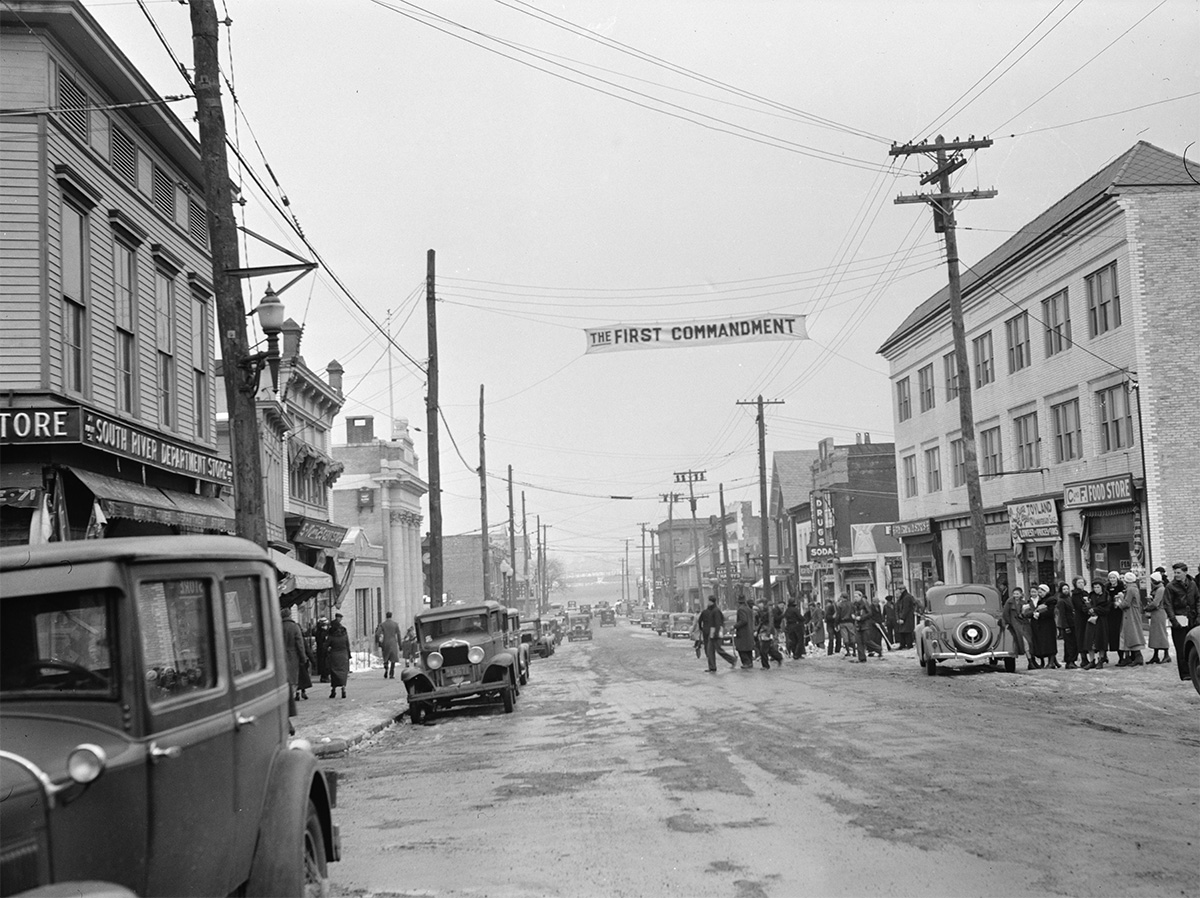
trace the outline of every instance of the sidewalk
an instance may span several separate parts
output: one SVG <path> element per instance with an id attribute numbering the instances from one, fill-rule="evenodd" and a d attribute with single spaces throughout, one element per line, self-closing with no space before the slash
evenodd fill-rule
<path id="1" fill-rule="evenodd" d="M 389 726 L 407 711 L 407 700 L 400 676 L 403 665 L 397 665 L 396 679 L 384 679 L 382 663 L 375 658 L 376 667 L 353 670 L 348 679 L 345 700 L 338 689 L 336 698 L 329 698 L 330 684 L 317 682 L 307 691 L 309 698 L 297 702 L 297 715 L 291 719 L 298 738 L 308 739 L 317 757 L 332 757 L 343 753 L 352 746 Z"/>

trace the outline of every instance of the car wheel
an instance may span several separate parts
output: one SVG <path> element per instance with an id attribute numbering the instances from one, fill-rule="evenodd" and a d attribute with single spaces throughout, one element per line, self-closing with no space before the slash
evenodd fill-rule
<path id="1" fill-rule="evenodd" d="M 931 657 L 925 661 L 925 667 L 926 673 L 930 676 L 935 676 L 937 671 L 937 661 Z"/>
<path id="2" fill-rule="evenodd" d="M 409 714 L 410 722 L 414 725 L 420 724 L 423 713 L 423 709 L 421 705 L 417 704 L 410 704 L 409 709 Z"/>
<path id="3" fill-rule="evenodd" d="M 308 898 L 321 898 L 328 895 L 328 876 L 324 837 L 320 820 L 315 805 L 309 799 L 304 837 L 304 895 Z"/>
<path id="4" fill-rule="evenodd" d="M 1016 673 L 1016 658 L 1004 658 L 1004 669 L 1006 673 Z"/>
<path id="5" fill-rule="evenodd" d="M 1197 692 L 1200 693 L 1200 652 L 1193 651 L 1188 654 L 1188 667 L 1192 683 Z"/>
<path id="6" fill-rule="evenodd" d="M 515 705 L 515 689 L 510 682 L 502 691 L 501 696 L 505 714 L 512 713 Z"/>

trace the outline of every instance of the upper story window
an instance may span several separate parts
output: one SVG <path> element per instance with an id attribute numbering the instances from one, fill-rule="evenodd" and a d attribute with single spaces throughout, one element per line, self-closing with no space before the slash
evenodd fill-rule
<path id="1" fill-rule="evenodd" d="M 1095 337 L 1121 326 L 1121 310 L 1116 275 L 1116 263 L 1114 262 L 1085 278 L 1088 298 L 1089 328 L 1089 336 Z"/>
<path id="2" fill-rule="evenodd" d="M 115 317 L 116 395 L 118 410 L 133 415 L 134 410 L 136 367 L 135 328 L 135 318 L 137 306 L 137 255 L 135 249 L 116 238 L 113 245 L 113 268 Z"/>
<path id="3" fill-rule="evenodd" d="M 957 487 L 964 485 L 966 481 L 965 441 L 961 438 L 951 440 L 950 444 L 952 460 L 952 486 Z"/>
<path id="4" fill-rule="evenodd" d="M 170 221 L 174 222 L 176 218 L 176 195 L 175 182 L 165 170 L 156 165 L 153 169 L 152 186 L 152 202 L 155 208 Z"/>
<path id="5" fill-rule="evenodd" d="M 1034 412 L 1029 414 L 1020 416 L 1014 419 L 1014 434 L 1017 446 L 1018 470 L 1032 470 L 1040 467 L 1040 442 L 1039 438 L 1037 414 Z"/>
<path id="6" fill-rule="evenodd" d="M 915 455 L 911 455 L 903 457 L 903 471 L 905 492 L 905 496 L 909 498 L 917 496 L 918 492 L 917 469 L 917 464 Z"/>
<path id="7" fill-rule="evenodd" d="M 1042 319 L 1045 326 L 1045 351 L 1048 358 L 1059 353 L 1071 346 L 1071 325 L 1069 312 L 1068 291 L 1064 290 L 1042 302 Z"/>
<path id="8" fill-rule="evenodd" d="M 1079 400 L 1074 399 L 1051 407 L 1053 422 L 1055 446 L 1055 462 L 1061 463 L 1082 457 L 1081 427 L 1080 423 Z"/>
<path id="9" fill-rule="evenodd" d="M 980 436 L 981 472 L 983 476 L 994 476 L 1003 473 L 1001 430 L 999 426 L 981 431 Z"/>
<path id="10" fill-rule="evenodd" d="M 70 74 L 60 68 L 58 74 L 58 104 L 60 120 L 67 130 L 86 143 L 89 139 L 89 101 L 86 92 Z"/>
<path id="11" fill-rule="evenodd" d="M 936 405 L 933 363 L 923 367 L 918 371 L 919 393 L 920 408 L 922 412 L 932 409 Z"/>
<path id="12" fill-rule="evenodd" d="M 64 201 L 61 206 L 61 249 L 63 382 L 66 389 L 79 393 L 83 392 L 86 367 L 86 297 L 88 265 L 88 236 L 87 215 L 71 203 Z"/>
<path id="13" fill-rule="evenodd" d="M 1133 442 L 1132 417 L 1127 391 L 1124 384 L 1120 384 L 1097 392 L 1097 419 L 1099 430 L 1101 453 L 1131 447 Z"/>
<path id="14" fill-rule="evenodd" d="M 1008 370 L 1010 374 L 1023 369 L 1031 364 L 1031 349 L 1028 325 L 1028 313 L 1024 312 L 1005 321 L 1005 327 L 1007 344 Z"/>
<path id="15" fill-rule="evenodd" d="M 208 220 L 206 210 L 195 199 L 188 197 L 188 226 L 189 234 L 203 246 L 208 247 L 209 235 Z"/>
<path id="16" fill-rule="evenodd" d="M 989 331 L 973 340 L 975 380 L 975 387 L 979 388 L 993 382 L 995 378 L 992 337 L 991 332 Z"/>
<path id="17" fill-rule="evenodd" d="M 907 376 L 896 383 L 896 390 L 898 417 L 901 422 L 907 420 L 912 416 L 911 406 L 910 381 Z"/>
<path id="18" fill-rule="evenodd" d="M 176 423 L 176 391 L 174 311 L 175 303 L 175 279 L 160 268 L 156 268 L 155 276 L 156 342 L 158 353 L 159 397 L 159 422 L 163 427 L 173 428 Z"/>
<path id="19" fill-rule="evenodd" d="M 942 485 L 940 463 L 940 447 L 935 447 L 925 450 L 925 461 L 927 484 L 927 492 L 931 493 L 941 491 Z"/>
<path id="20" fill-rule="evenodd" d="M 956 352 L 952 351 L 944 356 L 944 370 L 946 386 L 946 401 L 948 402 L 957 398 L 959 391 L 959 381 L 957 360 L 957 356 Z"/>
<path id="21" fill-rule="evenodd" d="M 132 186 L 137 186 L 137 149 L 132 139 L 120 129 L 113 127 L 111 132 L 110 153 L 110 163 L 115 172 L 125 181 Z"/>
<path id="22" fill-rule="evenodd" d="M 191 346 L 194 428 L 195 435 L 200 438 L 209 438 L 211 408 L 209 397 L 209 381 L 208 372 L 211 366 L 211 352 L 209 335 L 211 331 L 210 305 L 206 297 L 193 291 L 192 297 Z"/>

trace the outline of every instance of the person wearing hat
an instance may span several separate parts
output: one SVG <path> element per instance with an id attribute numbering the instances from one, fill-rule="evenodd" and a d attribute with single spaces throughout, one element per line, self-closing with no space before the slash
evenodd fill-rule
<path id="1" fill-rule="evenodd" d="M 1166 585 L 1163 581 L 1163 573 L 1156 569 L 1151 575 L 1151 584 L 1150 593 L 1145 606 L 1150 615 L 1148 645 L 1153 651 L 1153 656 L 1148 663 L 1153 664 L 1170 661 L 1171 637 L 1168 622 Z M 1164 657 L 1158 657 L 1161 651 Z"/>
<path id="2" fill-rule="evenodd" d="M 1058 599 L 1047 584 L 1039 584 L 1035 591 L 1033 616 L 1030 624 L 1031 632 L 1032 653 L 1042 667 L 1057 669 L 1061 667 L 1057 659 L 1056 620 L 1055 615 Z"/>
<path id="3" fill-rule="evenodd" d="M 1145 644 L 1142 622 L 1143 617 L 1141 594 L 1136 575 L 1131 572 L 1126 572 L 1123 578 L 1125 590 L 1120 600 L 1122 619 L 1120 634 L 1120 648 L 1125 654 L 1117 666 L 1139 666 L 1145 663 L 1141 650 Z"/>
<path id="4" fill-rule="evenodd" d="M 1197 624 L 1200 602 L 1200 592 L 1195 581 L 1189 574 L 1188 564 L 1177 561 L 1172 567 L 1172 579 L 1167 585 L 1167 597 L 1170 608 L 1168 612 L 1174 630 L 1186 631 Z M 1182 633 L 1178 638 L 1182 641 Z"/>
<path id="5" fill-rule="evenodd" d="M 1124 600 L 1125 586 L 1120 572 L 1113 570 L 1108 572 L 1107 579 L 1107 589 L 1110 600 L 1108 622 L 1108 650 L 1117 652 L 1118 658 L 1118 666 L 1125 666 L 1119 663 L 1125 659 L 1125 652 L 1120 643 L 1120 635 L 1123 623 Z"/>
<path id="6" fill-rule="evenodd" d="M 1059 587 L 1054 615 L 1054 619 L 1058 632 L 1062 639 L 1063 659 L 1063 666 L 1067 669 L 1077 669 L 1077 661 L 1079 653 L 1075 624 L 1075 615 L 1072 598 L 1071 585 L 1064 581 Z"/>
<path id="7" fill-rule="evenodd" d="M 308 659 L 303 634 L 299 625 L 292 617 L 291 607 L 280 609 L 287 674 L 289 685 L 288 712 L 289 718 L 297 715 L 296 701 L 300 679 L 300 668 Z M 294 732 L 289 721 L 289 733 Z"/>
<path id="8" fill-rule="evenodd" d="M 805 655 L 805 646 L 804 621 L 795 599 L 788 599 L 783 616 L 783 624 L 787 653 L 792 659 L 799 659 Z"/>
<path id="9" fill-rule="evenodd" d="M 737 666 L 738 660 L 723 649 L 720 644 L 722 630 L 724 626 L 724 615 L 717 605 L 716 595 L 709 595 L 707 606 L 698 616 L 698 624 L 704 651 L 706 656 L 708 672 L 717 672 L 716 659 L 717 653 L 733 667 Z"/>
<path id="10" fill-rule="evenodd" d="M 348 677 L 351 653 L 350 636 L 342 623 L 343 615 L 337 612 L 330 628 L 327 645 L 331 689 L 329 697 L 334 698 L 339 687 L 341 691 L 341 697 L 346 699 L 346 685 Z"/>
<path id="11" fill-rule="evenodd" d="M 744 596 L 739 596 L 736 614 L 734 641 L 734 647 L 740 658 L 742 669 L 751 669 L 753 665 L 753 656 L 755 645 L 755 633 L 753 609 Z"/>
<path id="12" fill-rule="evenodd" d="M 1033 670 L 1041 666 L 1034 658 L 1032 651 L 1032 637 L 1030 624 L 1035 606 L 1025 595 L 1023 589 L 1018 586 L 1012 589 L 1002 608 L 1001 615 L 1001 624 L 1011 632 L 1015 650 L 1019 654 L 1023 654 L 1027 659 L 1027 670 Z"/>
<path id="13" fill-rule="evenodd" d="M 322 617 L 317 620 L 314 635 L 316 650 L 316 669 L 318 673 L 320 682 L 325 683 L 329 682 L 328 657 L 327 645 L 329 630 L 329 619 Z"/>

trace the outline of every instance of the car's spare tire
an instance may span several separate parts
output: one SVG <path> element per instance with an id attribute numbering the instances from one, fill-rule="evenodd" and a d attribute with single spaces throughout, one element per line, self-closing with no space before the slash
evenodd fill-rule
<path id="1" fill-rule="evenodd" d="M 992 641 L 991 629 L 986 622 L 971 618 L 966 618 L 955 627 L 953 639 L 959 650 L 971 654 L 977 654 L 987 650 L 990 646 Z"/>

